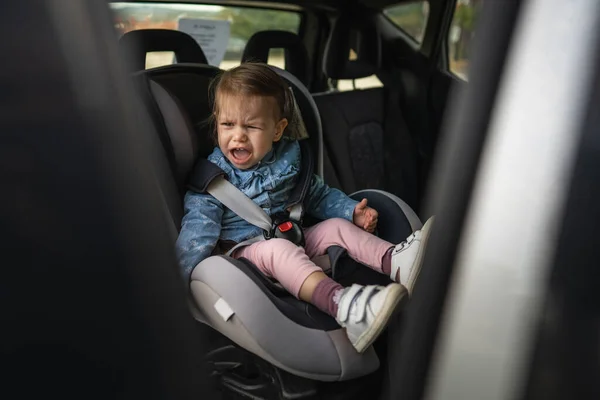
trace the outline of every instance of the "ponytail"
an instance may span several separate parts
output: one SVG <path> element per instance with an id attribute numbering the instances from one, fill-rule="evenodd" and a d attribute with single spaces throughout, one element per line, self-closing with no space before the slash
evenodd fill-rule
<path id="1" fill-rule="evenodd" d="M 299 140 L 308 138 L 307 130 L 303 120 L 302 115 L 295 98 L 292 87 L 288 87 L 285 91 L 284 96 L 284 106 L 283 113 L 284 117 L 288 119 L 288 124 L 284 132 L 284 136 L 293 140 Z"/>

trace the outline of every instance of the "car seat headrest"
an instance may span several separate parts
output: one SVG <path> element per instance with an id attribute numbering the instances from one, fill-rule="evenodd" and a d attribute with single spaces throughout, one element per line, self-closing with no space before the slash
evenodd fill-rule
<path id="1" fill-rule="evenodd" d="M 335 22 L 326 45 L 323 69 L 324 74 L 332 79 L 357 79 L 373 75 L 379 70 L 381 63 L 381 38 L 374 19 L 372 15 L 365 15 L 366 10 L 348 10 L 342 12 Z"/>
<path id="2" fill-rule="evenodd" d="M 201 47 L 192 37 L 185 33 L 177 30 L 157 29 L 143 29 L 126 32 L 120 39 L 119 44 L 124 56 L 128 58 L 131 62 L 133 71 L 139 71 L 145 69 L 146 61 L 147 52 L 170 51 L 174 52 L 178 63 L 191 63 L 208 64 L 207 59 Z"/>
<path id="3" fill-rule="evenodd" d="M 208 103 L 208 85 L 210 81 L 218 72 L 217 68 L 205 65 L 174 64 L 150 70 L 140 71 L 133 75 L 136 85 L 156 128 L 172 170 L 178 188 L 183 191 L 192 168 L 199 156 L 205 157 L 212 151 L 214 144 L 210 129 L 206 121 L 211 112 Z M 197 95 L 203 91 L 205 95 Z"/>
<path id="4" fill-rule="evenodd" d="M 242 57 L 242 62 L 255 61 L 267 63 L 270 49 L 281 48 L 284 50 L 285 62 L 285 69 L 291 73 L 303 83 L 308 86 L 309 70 L 308 54 L 304 44 L 299 36 L 291 32 L 278 30 L 268 30 L 258 32 L 251 36 L 246 45 Z"/>

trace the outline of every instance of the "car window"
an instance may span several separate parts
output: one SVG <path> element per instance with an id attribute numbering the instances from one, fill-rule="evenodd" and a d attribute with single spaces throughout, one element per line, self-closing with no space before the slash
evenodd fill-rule
<path id="1" fill-rule="evenodd" d="M 168 3 L 115 2 L 110 4 L 113 14 L 114 25 L 120 35 L 132 30 L 141 29 L 168 29 L 184 31 L 196 39 L 203 49 L 210 64 L 226 70 L 240 64 L 242 53 L 249 38 L 258 31 L 276 29 L 298 33 L 302 17 L 301 13 L 297 11 L 196 4 Z M 150 68 L 173 63 L 175 55 L 171 52 L 154 52 L 147 55 L 146 68 Z M 269 54 L 269 63 L 284 68 L 283 50 L 275 49 Z"/>
<path id="2" fill-rule="evenodd" d="M 477 20 L 483 0 L 458 0 L 455 9 L 451 25 L 448 36 L 448 68 L 451 73 L 464 80 L 468 80 L 468 74 L 471 44 L 473 38 L 475 34 L 476 24 Z"/>
<path id="3" fill-rule="evenodd" d="M 407 34 L 419 44 L 422 43 L 424 36 L 429 14 L 429 1 L 414 1 L 412 2 L 398 4 L 387 7 L 383 10 L 383 14 L 395 25 Z"/>

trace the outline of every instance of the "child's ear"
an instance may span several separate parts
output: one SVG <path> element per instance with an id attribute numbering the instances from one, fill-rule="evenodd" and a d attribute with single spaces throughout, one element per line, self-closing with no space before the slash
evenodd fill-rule
<path id="1" fill-rule="evenodd" d="M 275 136 L 273 140 L 275 142 L 279 141 L 282 137 L 285 130 L 288 124 L 288 119 L 284 118 L 277 123 L 275 131 Z"/>

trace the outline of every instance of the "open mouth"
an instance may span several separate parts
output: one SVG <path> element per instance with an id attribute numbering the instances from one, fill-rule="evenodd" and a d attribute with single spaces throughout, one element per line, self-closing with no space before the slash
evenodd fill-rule
<path id="1" fill-rule="evenodd" d="M 238 164 L 242 164 L 248 161 L 252 153 L 248 150 L 243 148 L 236 148 L 230 151 L 230 153 L 233 161 Z"/>

